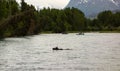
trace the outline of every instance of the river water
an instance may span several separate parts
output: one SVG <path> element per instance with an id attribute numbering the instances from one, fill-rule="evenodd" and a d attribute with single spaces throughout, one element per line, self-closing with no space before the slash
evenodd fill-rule
<path id="1" fill-rule="evenodd" d="M 3 40 L 0 41 L 0 71 L 120 71 L 120 33 L 85 33 L 85 35 L 77 35 L 74 33 L 72 34 L 66 34 L 68 35 L 62 34 L 43 34 L 39 35 L 29 36 L 18 38 L 7 38 Z M 72 50 L 64 50 L 58 51 L 54 51 L 51 49 L 55 47 L 57 46 L 60 48 L 66 49 L 68 48 Z"/>

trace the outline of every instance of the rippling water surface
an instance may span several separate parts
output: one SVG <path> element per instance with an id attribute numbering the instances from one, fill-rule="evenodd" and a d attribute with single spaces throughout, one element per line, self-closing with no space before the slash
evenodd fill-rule
<path id="1" fill-rule="evenodd" d="M 85 33 L 85 35 L 67 34 L 69 35 L 57 34 L 44 34 L 32 36 L 28 36 L 21 38 L 7 38 L 1 41 L 0 42 L 0 71 L 120 71 L 120 33 Z M 68 48 L 73 50 L 54 51 L 53 52 L 52 48 L 55 47 L 57 46 L 60 48 L 66 49 Z"/>

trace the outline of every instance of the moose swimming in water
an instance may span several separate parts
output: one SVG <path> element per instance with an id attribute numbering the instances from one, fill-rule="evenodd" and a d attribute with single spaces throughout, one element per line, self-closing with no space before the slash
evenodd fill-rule
<path id="1" fill-rule="evenodd" d="M 56 47 L 51 49 L 54 50 L 72 50 L 70 49 L 64 49 Z"/>

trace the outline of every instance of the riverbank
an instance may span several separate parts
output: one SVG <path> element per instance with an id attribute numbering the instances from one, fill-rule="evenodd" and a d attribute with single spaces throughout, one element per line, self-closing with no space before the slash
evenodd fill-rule
<path id="1" fill-rule="evenodd" d="M 120 31 L 85 31 L 85 33 L 120 33 Z M 45 31 L 43 32 L 39 33 L 41 34 L 52 34 L 54 32 L 50 31 Z M 69 32 L 65 32 L 68 33 L 79 33 L 81 31 L 67 31 Z"/>
<path id="2" fill-rule="evenodd" d="M 120 33 L 120 31 L 86 31 L 83 33 Z M 38 34 L 26 35 L 27 36 L 37 35 L 42 34 L 57 34 L 52 32 L 52 31 L 44 31 Z M 63 34 L 76 33 L 80 33 L 80 31 L 69 31 L 65 33 L 60 33 L 58 34 Z M 25 37 L 23 36 L 8 36 L 11 37 Z M 3 39 L 8 37 L 0 37 L 0 39 Z"/>

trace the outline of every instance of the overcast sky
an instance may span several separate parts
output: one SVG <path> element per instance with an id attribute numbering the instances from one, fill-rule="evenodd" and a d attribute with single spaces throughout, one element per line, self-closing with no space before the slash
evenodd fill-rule
<path id="1" fill-rule="evenodd" d="M 31 4 L 35 6 L 36 6 L 37 9 L 38 7 L 41 8 L 45 7 L 56 8 L 61 9 L 65 7 L 69 2 L 71 0 L 25 0 L 25 2 L 29 3 L 27 4 Z M 22 1 L 20 0 L 16 0 L 20 3 Z"/>

